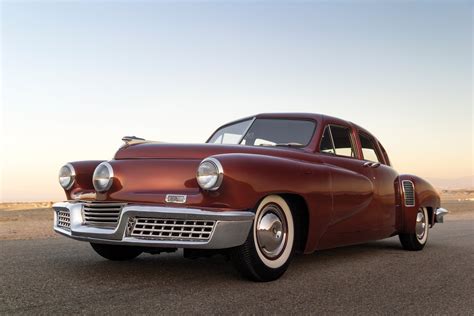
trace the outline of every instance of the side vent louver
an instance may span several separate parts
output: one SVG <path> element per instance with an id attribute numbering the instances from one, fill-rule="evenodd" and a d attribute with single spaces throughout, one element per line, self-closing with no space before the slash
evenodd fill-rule
<path id="1" fill-rule="evenodd" d="M 410 207 L 416 206 L 415 205 L 415 195 L 414 186 L 413 182 L 408 180 L 403 180 L 402 183 L 404 195 L 405 206 Z"/>

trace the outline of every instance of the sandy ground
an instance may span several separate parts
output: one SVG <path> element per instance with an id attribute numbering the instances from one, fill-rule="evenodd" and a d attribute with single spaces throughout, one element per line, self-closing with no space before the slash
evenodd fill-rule
<path id="1" fill-rule="evenodd" d="M 15 210 L 0 210 L 0 240 L 14 240 L 27 239 L 50 238 L 54 238 L 59 235 L 53 232 L 52 226 L 54 217 L 52 208 L 37 208 L 39 209 Z"/>
<path id="2" fill-rule="evenodd" d="M 7 207 L 4 203 L 0 209 L 0 240 L 14 240 L 31 239 L 54 238 L 59 236 L 52 231 L 53 215 L 53 210 L 49 207 L 51 203 L 10 203 Z M 444 218 L 448 221 L 451 220 L 463 220 L 474 219 L 474 201 L 466 200 L 460 201 L 456 200 L 443 201 L 442 206 L 449 210 L 450 214 Z"/>

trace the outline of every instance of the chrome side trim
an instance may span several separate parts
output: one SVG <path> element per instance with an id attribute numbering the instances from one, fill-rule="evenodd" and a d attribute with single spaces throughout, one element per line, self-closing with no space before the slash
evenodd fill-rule
<path id="1" fill-rule="evenodd" d="M 435 212 L 435 222 L 440 223 L 444 223 L 444 216 L 448 214 L 449 212 L 449 211 L 443 208 L 438 208 Z"/>
<path id="2" fill-rule="evenodd" d="M 238 246 L 244 243 L 247 237 L 254 219 L 254 213 L 246 211 L 209 211 L 198 209 L 181 208 L 158 206 L 130 205 L 124 206 L 121 213 L 117 227 L 115 229 L 95 227 L 84 225 L 82 219 L 82 211 L 83 203 L 60 202 L 53 205 L 55 212 L 55 217 L 54 230 L 59 233 L 74 239 L 78 240 L 101 243 L 131 245 L 151 247 L 193 248 L 204 249 L 220 249 Z M 136 217 L 178 220 L 215 221 L 214 229 L 212 235 L 208 241 L 172 240 L 148 239 L 134 237 L 127 233 L 131 221 Z M 70 230 L 67 230 L 57 225 L 57 213 L 62 210 L 69 210 L 70 216 Z"/>

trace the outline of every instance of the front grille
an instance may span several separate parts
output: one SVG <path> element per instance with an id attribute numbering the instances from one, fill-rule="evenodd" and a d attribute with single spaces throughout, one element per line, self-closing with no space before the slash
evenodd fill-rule
<path id="1" fill-rule="evenodd" d="M 105 228 L 116 228 L 119 220 L 122 209 L 126 204 L 122 203 L 112 203 L 97 202 L 93 203 L 83 203 L 83 216 L 85 225 L 100 227 Z"/>
<path id="2" fill-rule="evenodd" d="M 137 217 L 130 219 L 128 236 L 146 239 L 176 241 L 189 241 L 202 242 L 209 241 L 215 226 L 215 221 L 205 220 L 188 220 L 170 219 L 148 218 Z"/>
<path id="3" fill-rule="evenodd" d="M 57 226 L 68 230 L 70 229 L 70 214 L 68 210 L 60 210 L 58 211 L 57 212 Z"/>
<path id="4" fill-rule="evenodd" d="M 414 186 L 413 182 L 408 180 L 404 180 L 403 182 L 402 180 L 403 192 L 404 192 L 405 206 L 406 206 L 410 207 L 415 206 L 415 197 Z"/>

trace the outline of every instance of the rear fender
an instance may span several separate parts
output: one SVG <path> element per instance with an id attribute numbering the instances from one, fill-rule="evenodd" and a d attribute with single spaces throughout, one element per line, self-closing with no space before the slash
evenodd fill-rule
<path id="1" fill-rule="evenodd" d="M 415 233 L 415 228 L 417 211 L 421 208 L 427 208 L 429 217 L 430 224 L 434 226 L 435 220 L 434 212 L 440 207 L 440 196 L 434 187 L 424 179 L 411 175 L 400 175 L 400 186 L 402 217 L 402 226 L 400 229 L 400 233 Z M 411 199 L 409 191 L 404 185 L 408 186 L 408 189 L 411 183 L 414 188 L 414 203 L 410 203 Z"/>

